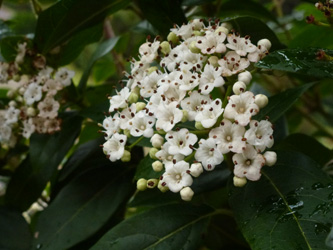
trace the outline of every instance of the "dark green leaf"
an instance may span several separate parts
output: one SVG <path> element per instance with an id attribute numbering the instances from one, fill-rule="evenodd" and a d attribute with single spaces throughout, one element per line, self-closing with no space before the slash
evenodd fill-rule
<path id="1" fill-rule="evenodd" d="M 170 30 L 175 24 L 181 25 L 188 22 L 185 16 L 181 7 L 181 0 L 161 0 L 157 1 L 153 0 L 141 0 L 136 1 L 145 17 L 160 33 L 160 35 L 166 36 L 170 31 Z"/>
<path id="2" fill-rule="evenodd" d="M 315 139 L 312 137 L 308 136 L 304 134 L 293 134 L 289 136 L 276 147 L 278 149 L 292 151 L 297 151 L 302 153 L 306 155 L 316 161 L 319 165 L 324 166 L 327 162 L 333 158 L 333 154 L 332 151 L 327 148 L 320 143 Z"/>
<path id="3" fill-rule="evenodd" d="M 279 40 L 273 31 L 264 23 L 258 19 L 251 17 L 238 17 L 236 18 L 228 18 L 224 20 L 227 21 L 231 23 L 236 32 L 239 32 L 241 36 L 244 36 L 249 35 L 252 43 L 255 44 L 260 40 L 265 38 L 271 41 L 272 46 L 270 50 L 272 51 L 284 48 L 286 47 L 282 44 L 281 44 Z"/>
<path id="4" fill-rule="evenodd" d="M 39 237 L 33 243 L 34 247 L 41 246 L 45 249 L 67 249 L 84 240 L 99 230 L 113 215 L 120 205 L 124 203 L 129 197 L 133 189 L 132 179 L 133 175 L 131 171 L 124 166 L 118 167 L 112 165 L 105 168 L 105 166 L 89 170 L 80 175 L 61 190 L 49 207 L 42 212 L 37 223 L 36 229 L 39 233 Z"/>
<path id="5" fill-rule="evenodd" d="M 39 50 L 45 54 L 57 46 L 67 41 L 75 34 L 80 31 L 102 22 L 107 15 L 117 11 L 120 9 L 125 7 L 131 0 L 114 0 L 116 1 L 104 0 L 95 1 L 93 0 L 63 0 L 42 12 L 39 16 L 36 30 L 35 41 Z"/>
<path id="6" fill-rule="evenodd" d="M 4 207 L 0 207 L 0 249 L 8 249 L 23 250 L 30 249 L 32 237 L 29 227 L 25 220 L 22 216 L 21 212 L 11 209 Z"/>
<path id="7" fill-rule="evenodd" d="M 260 110 L 259 114 L 254 117 L 254 119 L 258 120 L 262 120 L 263 119 L 267 116 L 269 117 L 270 121 L 274 123 L 280 117 L 290 108 L 305 91 L 309 88 L 315 84 L 313 83 L 308 83 L 310 84 L 301 85 L 301 86 L 290 89 L 269 98 L 269 102 L 267 106 Z"/>
<path id="8" fill-rule="evenodd" d="M 87 83 L 89 76 L 93 66 L 98 59 L 102 57 L 108 53 L 114 48 L 117 43 L 119 39 L 119 37 L 114 37 L 114 38 L 106 40 L 99 44 L 99 45 L 96 50 L 92 56 L 92 57 L 88 63 L 86 68 L 80 80 L 78 89 L 82 91 L 85 87 Z"/>
<path id="9" fill-rule="evenodd" d="M 175 205 L 169 205 L 155 208 L 132 217 L 120 223 L 103 236 L 92 249 L 125 249 L 129 250 L 146 249 L 197 249 L 201 240 L 201 235 L 207 225 L 210 216 L 214 213 L 211 208 L 204 206 L 193 206 L 189 204 L 177 204 Z"/>
<path id="10" fill-rule="evenodd" d="M 146 157 L 139 162 L 135 175 L 135 179 L 137 180 L 141 178 L 149 179 L 152 178 L 158 178 L 163 174 L 162 170 L 161 172 L 155 172 L 152 167 L 152 163 L 156 160 L 153 160 L 148 154 Z"/>
<path id="11" fill-rule="evenodd" d="M 183 6 L 191 6 L 200 5 L 213 2 L 215 0 L 183 0 L 182 3 Z"/>
<path id="12" fill-rule="evenodd" d="M 18 47 L 18 43 L 22 43 L 30 41 L 22 36 L 9 36 L 11 37 L 6 37 L 2 39 L 1 40 L 1 45 L 0 50 L 1 48 L 1 54 L 6 61 L 8 62 L 12 62 L 15 60 L 17 53 Z"/>
<path id="13" fill-rule="evenodd" d="M 260 180 L 256 182 L 251 182 L 242 188 L 237 188 L 233 186 L 231 181 L 229 186 L 231 195 L 229 201 L 233 209 L 236 220 L 242 232 L 252 249 L 326 249 L 325 243 L 325 239 L 332 226 L 333 218 L 333 214 L 331 210 L 333 203 L 333 184 L 332 179 L 322 172 L 319 165 L 309 157 L 297 152 L 281 151 L 277 151 L 278 160 L 275 166 L 271 167 L 264 167 L 262 170 L 262 176 Z"/>
<path id="14" fill-rule="evenodd" d="M 271 69 L 290 72 L 321 78 L 333 78 L 333 70 L 332 72 L 333 65 L 333 61 L 329 61 L 316 59 L 316 55 L 318 51 L 322 50 L 328 55 L 332 57 L 333 55 L 333 50 L 329 50 L 317 48 L 306 48 L 304 49 L 288 49 L 276 51 L 271 53 L 264 58 L 256 64 L 257 67 L 267 69 Z"/>
<path id="15" fill-rule="evenodd" d="M 333 248 L 333 226 L 329 234 L 326 239 L 326 246 L 330 248 Z"/>
<path id="16" fill-rule="evenodd" d="M 41 194 L 47 183 L 57 170 L 57 168 L 73 144 L 80 131 L 82 118 L 72 114 L 64 117 L 61 131 L 52 135 L 40 134 L 33 134 L 30 140 L 30 153 L 28 158 L 18 167 L 10 181 L 8 187 L 6 194 L 6 198 L 10 204 L 22 209 L 22 211 L 26 210 Z"/>
<path id="17" fill-rule="evenodd" d="M 276 18 L 261 4 L 257 2 L 249 0 L 236 0 L 238 1 L 229 0 L 221 5 L 221 10 L 219 14 L 220 19 L 221 18 L 229 18 L 235 16 L 249 16 L 265 20 L 269 20 L 275 22 L 277 22 Z"/>

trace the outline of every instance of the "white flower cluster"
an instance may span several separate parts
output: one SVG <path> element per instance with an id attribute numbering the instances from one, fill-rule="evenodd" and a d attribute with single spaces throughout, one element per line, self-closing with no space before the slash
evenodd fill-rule
<path id="1" fill-rule="evenodd" d="M 25 44 L 18 44 L 18 53 L 14 63 L 10 64 L 3 62 L 0 63 L 0 76 L 1 82 L 0 87 L 8 90 L 7 97 L 11 100 L 5 108 L 0 111 L 0 144 L 6 144 L 11 147 L 15 145 L 18 137 L 22 135 L 24 138 L 29 138 L 33 132 L 43 133 L 52 133 L 60 129 L 60 120 L 58 117 L 58 111 L 60 107 L 58 92 L 71 83 L 71 79 L 74 75 L 73 71 L 62 68 L 55 72 L 52 68 L 46 67 L 38 71 L 37 75 L 24 75 L 20 74 L 19 64 L 23 63 L 25 52 Z M 11 66 L 15 70 L 10 71 Z"/>
<path id="2" fill-rule="evenodd" d="M 204 170 L 211 171 L 227 157 L 231 157 L 234 164 L 234 185 L 243 186 L 247 180 L 256 181 L 261 177 L 260 169 L 265 165 L 273 165 L 276 160 L 276 153 L 269 151 L 263 152 L 274 144 L 272 124 L 267 120 L 258 121 L 251 118 L 268 103 L 267 97 L 260 94 L 255 96 L 252 92 L 245 90 L 253 77 L 247 69 L 251 66 L 251 62 L 256 62 L 266 55 L 271 46 L 268 39 L 260 40 L 257 45 L 252 44 L 249 36 L 244 37 L 232 32 L 229 24 L 216 22 L 206 26 L 202 20 L 193 20 L 187 24 L 172 29 L 167 41 L 160 42 L 156 39 L 152 42 L 147 41 L 139 49 L 139 60 L 132 60 L 131 72 L 127 75 L 126 86 L 110 98 L 110 116 L 106 117 L 101 125 L 104 129 L 106 141 L 103 146 L 104 152 L 111 161 L 130 159 L 131 146 L 125 148 L 128 137 L 150 138 L 153 147 L 150 151 L 150 156 L 156 160 L 151 167 L 158 172 L 163 171 L 159 180 L 150 180 L 140 179 L 137 184 L 139 190 L 158 186 L 161 191 L 169 190 L 173 192 L 180 192 L 182 199 L 191 200 L 193 193 L 191 187 L 194 177 L 198 177 Z M 213 99 L 212 95 L 222 97 Z M 192 131 L 185 124 L 193 127 Z"/>

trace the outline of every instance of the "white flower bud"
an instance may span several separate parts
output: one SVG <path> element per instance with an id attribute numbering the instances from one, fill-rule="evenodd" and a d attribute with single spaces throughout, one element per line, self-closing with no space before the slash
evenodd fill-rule
<path id="1" fill-rule="evenodd" d="M 208 61 L 211 65 L 215 67 L 219 67 L 219 66 L 218 62 L 219 58 L 215 56 L 210 56 L 208 60 Z"/>
<path id="2" fill-rule="evenodd" d="M 139 97 L 138 94 L 137 94 L 133 92 L 132 91 L 128 98 L 129 103 L 136 103 L 137 102 Z"/>
<path id="3" fill-rule="evenodd" d="M 194 194 L 193 190 L 189 187 L 187 187 L 183 188 L 180 192 L 180 193 L 182 200 L 187 201 L 191 201 Z"/>
<path id="4" fill-rule="evenodd" d="M 243 82 L 247 85 L 249 84 L 252 79 L 252 76 L 250 72 L 249 71 L 245 71 L 239 74 L 238 75 L 238 81 L 242 81 Z"/>
<path id="5" fill-rule="evenodd" d="M 190 168 L 190 173 L 193 177 L 197 177 L 201 175 L 202 172 L 203 174 L 203 168 L 201 163 L 193 163 Z"/>
<path id="6" fill-rule="evenodd" d="M 137 188 L 139 191 L 143 191 L 147 189 L 147 180 L 143 178 L 142 178 L 138 180 L 137 183 Z"/>
<path id="7" fill-rule="evenodd" d="M 275 152 L 271 151 L 266 151 L 263 156 L 264 156 L 264 157 L 266 161 L 266 165 L 268 166 L 272 166 L 276 163 L 277 159 L 277 154 Z"/>
<path id="8" fill-rule="evenodd" d="M 229 30 L 229 31 L 232 30 L 232 25 L 230 23 L 226 22 L 225 22 L 221 24 L 221 26 Z"/>
<path id="9" fill-rule="evenodd" d="M 153 148 L 150 149 L 149 154 L 150 158 L 158 160 L 157 159 L 156 155 L 155 157 L 156 153 L 160 150 L 158 149 L 153 147 Z"/>
<path id="10" fill-rule="evenodd" d="M 159 172 L 163 170 L 163 163 L 159 161 L 156 161 L 152 163 L 152 167 L 155 172 Z"/>
<path id="11" fill-rule="evenodd" d="M 161 52 L 165 55 L 166 55 L 170 53 L 171 49 L 169 42 L 165 41 L 164 41 L 160 44 Z"/>
<path id="12" fill-rule="evenodd" d="M 241 81 L 236 81 L 238 82 L 234 83 L 233 88 L 233 92 L 237 95 L 241 94 L 241 93 L 245 92 L 246 88 L 246 84 L 245 83 Z"/>
<path id="13" fill-rule="evenodd" d="M 24 95 L 26 89 L 23 87 L 21 87 L 18 91 L 18 92 L 20 95 Z"/>
<path id="14" fill-rule="evenodd" d="M 192 41 L 190 44 L 189 48 L 192 53 L 199 53 L 202 51 L 197 47 L 196 46 L 196 41 Z"/>
<path id="15" fill-rule="evenodd" d="M 136 105 L 136 112 L 138 112 L 142 110 L 146 107 L 146 103 L 142 102 L 138 102 L 134 105 Z"/>
<path id="16" fill-rule="evenodd" d="M 262 94 L 259 94 L 255 96 L 255 104 L 257 104 L 260 109 L 265 107 L 268 103 L 268 98 L 267 96 Z"/>
<path id="17" fill-rule="evenodd" d="M 28 107 L 27 110 L 27 116 L 32 117 L 34 117 L 36 114 L 36 110 L 32 107 Z"/>
<path id="18" fill-rule="evenodd" d="M 271 42 L 267 39 L 262 39 L 258 41 L 257 45 L 260 46 L 264 46 L 268 51 L 271 47 Z"/>
<path id="19" fill-rule="evenodd" d="M 155 188 L 158 184 L 159 180 L 157 179 L 150 179 L 148 180 L 147 181 L 147 188 L 151 188 L 149 189 Z"/>
<path id="20" fill-rule="evenodd" d="M 17 103 L 14 101 L 12 100 L 7 104 L 11 107 L 16 107 Z"/>
<path id="21" fill-rule="evenodd" d="M 131 153 L 129 151 L 125 150 L 124 151 L 122 158 L 121 156 L 121 161 L 124 162 L 129 162 L 131 159 Z"/>
<path id="22" fill-rule="evenodd" d="M 246 182 L 247 184 L 247 179 L 245 177 L 239 178 L 241 177 L 234 176 L 233 179 L 234 186 L 238 187 L 242 187 L 245 186 Z"/>
<path id="23" fill-rule="evenodd" d="M 164 193 L 165 192 L 169 190 L 169 189 L 165 182 L 161 181 L 159 181 L 158 184 L 158 189 L 162 192 Z"/>
<path id="24" fill-rule="evenodd" d="M 172 42 L 173 44 L 177 44 L 179 42 L 179 38 L 177 36 L 174 32 L 170 32 L 167 37 L 167 40 Z"/>
<path id="25" fill-rule="evenodd" d="M 151 137 L 150 141 L 153 147 L 156 148 L 161 148 L 161 146 L 162 146 L 164 142 L 164 138 L 160 135 L 159 134 L 155 134 Z"/>
<path id="26" fill-rule="evenodd" d="M 227 36 L 229 32 L 229 31 L 230 30 L 225 27 L 222 26 L 218 28 L 215 30 L 215 33 L 217 33 L 221 32 L 226 34 Z"/>

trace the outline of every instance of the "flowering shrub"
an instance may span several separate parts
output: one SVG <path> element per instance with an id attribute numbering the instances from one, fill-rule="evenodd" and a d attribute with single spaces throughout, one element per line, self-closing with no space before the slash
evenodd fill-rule
<path id="1" fill-rule="evenodd" d="M 233 1 L 185 0 L 115 0 L 60 0 L 34 1 L 28 3 L 3 0 L 0 20 L 0 249 L 275 249 L 325 249 L 333 247 L 332 214 L 333 199 L 332 162 L 333 85 L 332 0 L 314 4 L 301 1 L 296 2 L 244 0 Z"/>

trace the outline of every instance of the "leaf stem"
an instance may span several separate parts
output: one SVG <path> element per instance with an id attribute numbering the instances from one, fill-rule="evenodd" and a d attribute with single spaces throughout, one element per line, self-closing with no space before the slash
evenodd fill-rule
<path id="1" fill-rule="evenodd" d="M 135 146 L 142 140 L 144 139 L 144 136 L 142 136 L 139 138 L 134 142 L 130 145 L 128 147 L 129 151 L 130 150 Z"/>

